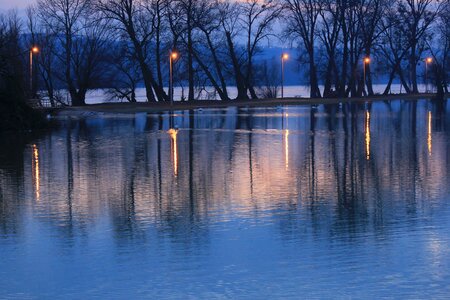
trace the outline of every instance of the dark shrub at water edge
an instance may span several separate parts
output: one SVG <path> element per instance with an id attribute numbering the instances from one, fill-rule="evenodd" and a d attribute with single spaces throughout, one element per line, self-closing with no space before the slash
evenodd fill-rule
<path id="1" fill-rule="evenodd" d="M 28 52 L 20 44 L 20 22 L 18 16 L 14 13 L 5 15 L 0 14 L 0 131 L 13 130 L 20 130 L 45 127 L 45 119 L 42 114 L 37 112 L 26 104 L 26 100 L 29 96 L 30 92 L 26 90 L 27 82 L 26 84 L 27 73 L 24 68 L 26 64 L 24 58 Z"/>

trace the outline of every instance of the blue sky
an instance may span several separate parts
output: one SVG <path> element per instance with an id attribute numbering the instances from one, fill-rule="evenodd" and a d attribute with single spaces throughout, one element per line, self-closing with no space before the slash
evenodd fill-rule
<path id="1" fill-rule="evenodd" d="M 3 10 L 15 9 L 13 8 L 23 9 L 27 7 L 29 5 L 35 2 L 35 0 L 0 0 L 0 10 L 5 11 Z"/>
<path id="2" fill-rule="evenodd" d="M 19 13 L 19 16 L 24 17 L 25 17 L 25 10 L 28 6 L 37 2 L 37 0 L 0 0 L 0 13 L 5 12 L 12 9 L 17 9 Z M 272 40 L 270 44 L 270 46 L 276 46 L 280 46 L 280 42 L 277 40 Z M 275 31 L 278 31 L 280 27 L 279 28 L 280 24 L 276 24 L 274 28 L 275 28 Z M 267 42 L 263 42 L 262 45 L 267 46 L 269 46 Z"/>

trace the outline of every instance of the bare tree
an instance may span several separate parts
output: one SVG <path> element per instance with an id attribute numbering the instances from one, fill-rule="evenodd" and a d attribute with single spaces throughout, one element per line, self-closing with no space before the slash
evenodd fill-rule
<path id="1" fill-rule="evenodd" d="M 154 16 L 152 21 L 152 25 L 154 34 L 154 62 L 156 66 L 156 70 L 157 82 L 160 87 L 164 86 L 162 67 L 164 60 L 167 61 L 167 57 L 162 53 L 166 53 L 168 49 L 167 44 L 170 44 L 170 39 L 168 36 L 169 26 L 167 17 L 169 1 L 167 0 L 146 0 L 144 3 L 144 7 L 149 15 Z"/>
<path id="2" fill-rule="evenodd" d="M 239 35 L 239 31 L 241 28 L 239 22 L 239 17 L 241 13 L 241 8 L 238 3 L 225 2 L 221 9 L 221 26 L 224 33 L 226 42 L 228 55 L 231 61 L 232 68 L 232 72 L 237 89 L 237 100 L 243 100 L 248 99 L 247 88 L 245 78 L 242 67 L 246 61 L 243 58 L 244 51 L 239 51 L 239 47 L 236 46 L 234 39 Z"/>
<path id="3" fill-rule="evenodd" d="M 97 0 L 97 7 L 103 12 L 104 16 L 114 22 L 114 27 L 118 33 L 127 36 L 133 48 L 135 57 L 139 64 L 141 69 L 146 91 L 148 101 L 155 102 L 156 98 L 161 102 L 169 99 L 163 88 L 155 78 L 153 72 L 152 67 L 149 62 L 149 49 L 151 46 L 151 42 L 155 35 L 155 27 L 154 22 L 158 20 L 158 11 L 153 10 L 154 6 L 145 5 L 140 0 Z"/>
<path id="4" fill-rule="evenodd" d="M 199 31 L 198 38 L 195 44 L 197 45 L 193 50 L 194 57 L 198 64 L 209 80 L 211 84 L 215 89 L 221 100 L 229 100 L 226 79 L 226 73 L 227 65 L 225 57 L 222 50 L 226 44 L 222 42 L 223 34 L 221 30 L 221 25 L 223 21 L 224 15 L 221 8 L 224 2 L 203 0 L 199 6 L 199 10 L 196 16 L 195 24 Z"/>
<path id="5" fill-rule="evenodd" d="M 45 91 L 44 98 L 48 98 L 51 106 L 54 107 L 58 105 L 65 105 L 61 96 L 57 88 L 61 85 L 61 80 L 59 80 L 61 72 L 57 72 L 61 69 L 62 64 L 58 59 L 56 53 L 58 50 L 58 42 L 56 34 L 47 26 L 38 20 L 36 13 L 35 15 L 36 7 L 34 6 L 27 7 L 27 23 L 31 38 L 28 44 L 30 45 L 35 45 L 39 47 L 39 52 L 35 59 L 37 70 L 36 75 L 39 75 L 38 79 L 33 81 L 42 82 Z"/>
<path id="6" fill-rule="evenodd" d="M 258 98 L 254 88 L 254 80 L 253 76 L 254 70 L 254 57 L 258 51 L 258 47 L 263 40 L 268 39 L 270 35 L 273 35 L 272 26 L 279 16 L 283 7 L 273 0 L 246 0 L 241 3 L 241 9 L 240 22 L 245 32 L 246 46 L 246 72 L 245 76 L 246 84 L 252 98 L 254 99 Z"/>
<path id="7" fill-rule="evenodd" d="M 145 87 L 147 100 L 152 102 L 169 100 L 164 88 L 170 51 L 176 49 L 182 54 L 176 65 L 176 81 L 182 88 L 187 87 L 187 100 L 193 100 L 204 95 L 210 85 L 221 100 L 229 100 L 229 84 L 237 87 L 237 99 L 256 99 L 261 96 L 257 79 L 268 82 L 269 66 L 257 60 L 263 43 L 277 37 L 277 29 L 274 25 L 281 15 L 285 21 L 284 36 L 305 51 L 305 62 L 307 66 L 311 97 L 322 97 L 318 81 L 324 84 L 323 96 L 360 96 L 364 93 L 374 94 L 372 77 L 380 68 L 371 70 L 370 64 L 363 65 L 363 57 L 368 56 L 382 60 L 389 77 L 384 93 L 389 93 L 393 80 L 398 77 L 407 92 L 417 92 L 417 67 L 423 53 L 432 53 L 443 70 L 438 74 L 446 83 L 448 54 L 446 45 L 433 44 L 431 33 L 434 28 L 443 32 L 449 22 L 443 21 L 448 13 L 443 7 L 449 1 L 417 0 L 360 0 L 356 1 L 340 0 L 210 0 L 37 0 L 36 9 L 29 8 L 28 23 L 32 43 L 42 44 L 41 52 L 37 60 L 40 79 L 52 104 L 58 103 L 56 92 L 61 84 L 69 91 L 73 105 L 83 105 L 89 89 L 108 87 L 118 96 L 136 102 L 136 88 L 142 82 Z M 37 19 L 32 13 L 37 10 Z"/>
<path id="8" fill-rule="evenodd" d="M 138 84 L 142 79 L 142 73 L 140 72 L 139 65 L 134 59 L 128 48 L 126 41 L 124 41 L 117 47 L 118 49 L 112 53 L 112 67 L 113 69 L 111 73 L 110 81 L 113 85 L 107 92 L 112 98 L 121 100 L 125 99 L 129 102 L 137 102 L 136 91 Z"/>
<path id="9" fill-rule="evenodd" d="M 418 93 L 417 74 L 417 65 L 420 59 L 419 50 L 420 47 L 424 48 L 424 40 L 431 25 L 439 13 L 441 5 L 440 3 L 432 0 L 398 0 L 398 16 L 402 32 L 408 39 L 409 57 L 409 76 L 411 83 L 410 89 L 414 93 Z"/>
<path id="10" fill-rule="evenodd" d="M 90 17 L 82 20 L 83 24 L 83 29 L 80 36 L 75 37 L 73 41 L 72 64 L 74 83 L 77 88 L 78 97 L 84 103 L 87 91 L 91 89 L 101 88 L 105 86 L 105 81 L 108 77 L 109 68 L 108 67 L 111 63 L 111 41 L 108 29 L 109 25 L 108 22 L 93 14 L 90 14 Z"/>
<path id="11" fill-rule="evenodd" d="M 336 90 L 340 81 L 339 76 L 339 70 L 336 61 L 341 28 L 341 23 L 339 22 L 339 18 L 341 6 L 335 4 L 335 1 L 329 0 L 324 0 L 322 10 L 320 11 L 321 19 L 319 37 L 326 53 L 326 63 L 324 81 L 324 88 L 323 97 L 331 97 L 336 95 L 336 92 L 333 92 L 332 87 Z"/>
<path id="12" fill-rule="evenodd" d="M 343 12 L 343 19 L 341 19 L 342 25 L 344 38 L 348 42 L 344 44 L 344 52 L 347 56 L 343 58 L 348 64 L 349 71 L 348 76 L 348 85 L 344 95 L 361 96 L 362 92 L 362 88 L 358 90 L 358 83 L 362 83 L 361 78 L 363 77 L 358 75 L 359 70 L 363 71 L 362 64 L 363 43 L 361 39 L 361 32 L 363 24 L 360 20 L 358 12 L 360 3 L 350 1 L 346 3 L 345 9 Z M 362 76 L 363 72 L 359 72 Z"/>
<path id="13" fill-rule="evenodd" d="M 270 99 L 277 98 L 279 90 L 280 77 L 278 71 L 280 67 L 276 62 L 279 61 L 273 59 L 270 61 L 265 60 L 262 65 L 259 66 L 256 71 L 256 76 L 259 80 L 258 81 L 259 83 L 256 89 L 259 97 L 265 99 Z"/>
<path id="14" fill-rule="evenodd" d="M 317 27 L 320 14 L 323 8 L 324 3 L 320 0 L 286 0 L 284 1 L 286 8 L 288 21 L 285 27 L 287 35 L 300 40 L 304 47 L 308 56 L 309 64 L 309 72 L 310 96 L 316 98 L 320 98 L 321 94 L 318 85 L 318 80 L 316 63 L 315 59 Z"/>
<path id="15" fill-rule="evenodd" d="M 8 95 L 17 93 L 17 96 L 13 98 L 14 99 L 19 99 L 23 101 L 26 95 L 25 92 L 28 91 L 27 86 L 24 81 L 25 77 L 21 57 L 23 53 L 27 53 L 29 52 L 20 48 L 21 23 L 16 11 L 13 11 L 5 14 L 0 14 L 0 98 L 2 107 L 7 102 L 12 102 Z"/>
<path id="16" fill-rule="evenodd" d="M 195 99 L 195 95 L 194 88 L 195 90 L 194 75 L 195 77 L 194 70 L 193 38 L 195 27 L 195 15 L 197 7 L 197 1 L 191 0 L 177 0 L 176 2 L 180 9 L 181 15 L 183 21 L 183 25 L 181 33 L 182 39 L 184 42 L 187 55 L 187 68 L 188 90 L 188 101 L 192 101 Z"/>
<path id="17" fill-rule="evenodd" d="M 32 127 L 37 127 L 45 124 L 41 115 L 37 113 L 28 106 L 26 100 L 30 95 L 26 78 L 28 78 L 24 69 L 24 65 L 23 54 L 28 54 L 29 50 L 21 48 L 22 25 L 17 12 L 13 11 L 3 14 L 0 13 L 0 131 L 11 129 L 28 129 Z"/>
<path id="18" fill-rule="evenodd" d="M 385 29 L 384 28 L 381 23 L 381 21 L 387 9 L 387 4 L 386 0 L 361 0 L 358 11 L 358 18 L 362 24 L 361 29 L 361 36 L 363 49 L 365 57 L 370 57 L 375 46 L 381 35 Z M 367 81 L 362 84 L 362 88 L 363 90 L 367 84 L 368 93 L 370 95 L 374 95 L 372 84 L 372 80 L 370 64 L 366 65 L 366 78 L 363 78 Z"/>
<path id="19" fill-rule="evenodd" d="M 409 44 L 407 37 L 403 35 L 399 18 L 398 17 L 396 7 L 391 6 L 385 13 L 385 15 L 381 21 L 381 25 L 383 29 L 381 37 L 379 49 L 381 57 L 390 70 L 389 71 L 389 76 L 387 84 L 383 94 L 387 95 L 391 91 L 391 86 L 397 73 L 402 85 L 408 94 L 410 91 L 409 86 L 407 83 L 403 72 L 402 63 L 404 59 L 408 54 Z"/>
<path id="20" fill-rule="evenodd" d="M 74 41 L 75 37 L 80 34 L 83 28 L 83 23 L 81 20 L 89 10 L 90 0 L 38 0 L 37 7 L 40 20 L 46 27 L 51 29 L 53 33 L 58 39 L 63 51 L 58 56 L 62 64 L 65 66 L 64 77 L 66 85 L 71 97 L 73 105 L 85 105 L 85 95 L 84 91 L 78 90 L 73 76 L 72 61 L 73 57 Z"/>
<path id="21" fill-rule="evenodd" d="M 449 92 L 448 87 L 448 76 L 450 68 L 450 1 L 445 1 L 443 4 L 442 9 L 439 13 L 434 33 L 435 32 L 438 40 L 434 48 L 430 41 L 427 46 L 433 57 L 432 69 L 435 77 L 435 85 L 437 89 L 437 99 L 444 99 L 444 94 Z"/>

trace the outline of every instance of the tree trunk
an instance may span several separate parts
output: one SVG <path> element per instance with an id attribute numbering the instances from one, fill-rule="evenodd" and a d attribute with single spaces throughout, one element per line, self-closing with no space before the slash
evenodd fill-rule
<path id="1" fill-rule="evenodd" d="M 313 98 L 321 98 L 321 93 L 318 84 L 317 72 L 314 60 L 314 49 L 310 49 L 310 53 L 309 58 L 310 58 L 309 62 L 310 74 L 310 97 Z"/>
<path id="2" fill-rule="evenodd" d="M 344 23 L 343 27 L 344 37 L 344 48 L 342 56 L 343 56 L 342 69 L 340 78 L 337 78 L 337 82 L 339 82 L 339 96 L 344 97 L 346 96 L 346 81 L 347 77 L 348 57 L 348 44 L 347 46 L 348 40 L 348 35 L 349 34 L 345 33 L 346 27 Z"/>
<path id="3" fill-rule="evenodd" d="M 333 70 L 331 60 L 329 60 L 327 64 L 327 68 L 326 69 L 324 86 L 323 97 L 327 98 L 330 97 L 334 96 L 331 90 L 332 84 L 332 72 Z"/>
<path id="4" fill-rule="evenodd" d="M 222 100 L 229 100 L 229 97 L 227 91 L 227 87 L 225 79 L 222 73 L 222 69 L 213 44 L 211 40 L 211 38 L 209 34 L 206 30 L 203 30 L 204 33 L 207 39 L 207 42 L 211 52 L 218 77 L 219 77 L 221 88 L 223 94 L 223 98 L 221 97 Z"/>
<path id="5" fill-rule="evenodd" d="M 154 93 L 153 94 L 152 84 L 151 79 L 150 81 L 151 74 L 148 73 L 151 71 L 149 71 L 148 67 L 145 62 L 143 62 L 139 61 L 141 68 L 143 76 L 144 83 L 146 92 L 147 101 L 150 102 L 156 102 L 156 99 Z"/>
<path id="6" fill-rule="evenodd" d="M 227 42 L 232 62 L 235 75 L 236 86 L 238 91 L 237 99 L 240 100 L 244 100 L 248 99 L 247 90 L 244 77 L 241 71 L 239 62 L 234 50 L 234 47 L 232 39 L 231 34 L 228 30 L 226 33 Z"/>
<path id="7" fill-rule="evenodd" d="M 436 65 L 435 67 L 434 65 L 435 75 L 435 82 L 437 90 L 436 97 L 439 100 L 443 100 L 444 98 L 445 91 L 444 90 L 444 85 L 445 83 L 443 73 L 444 73 L 440 66 L 441 65 Z"/>
<path id="8" fill-rule="evenodd" d="M 222 100 L 229 100 L 228 96 L 226 92 L 226 88 L 225 87 L 225 91 L 220 88 L 217 82 L 212 74 L 208 68 L 202 61 L 198 56 L 196 52 L 194 50 L 193 54 L 198 63 L 205 73 L 213 86 L 219 95 L 219 96 L 221 99 Z"/>
<path id="9" fill-rule="evenodd" d="M 390 92 L 391 87 L 394 77 L 395 77 L 396 69 L 394 68 L 390 73 L 388 82 L 385 89 L 383 93 L 383 95 L 388 95 Z"/>
<path id="10" fill-rule="evenodd" d="M 85 100 L 86 92 L 80 91 L 76 92 L 76 91 L 72 93 L 71 92 L 72 106 L 82 106 L 86 105 Z"/>
<path id="11" fill-rule="evenodd" d="M 156 36 L 156 54 L 155 52 L 156 60 L 156 67 L 157 71 L 158 85 L 160 86 L 164 86 L 162 78 L 161 63 L 161 48 L 160 50 L 161 45 L 161 41 L 160 22 L 161 24 L 159 13 L 158 15 L 158 24 Z"/>
<path id="12" fill-rule="evenodd" d="M 146 92 L 147 102 L 157 102 L 153 91 L 154 90 L 159 101 L 169 100 L 163 89 L 155 80 L 151 71 L 146 61 L 145 57 L 144 52 L 140 43 L 137 38 L 132 24 L 130 24 L 127 29 L 130 38 L 133 44 L 135 52 L 143 77 Z"/>
<path id="13" fill-rule="evenodd" d="M 417 75 L 416 60 L 416 47 L 415 42 L 411 47 L 411 51 L 409 63 L 410 65 L 410 74 L 412 86 L 412 92 L 414 93 L 418 93 Z"/>
<path id="14" fill-rule="evenodd" d="M 401 83 L 404 87 L 407 94 L 411 93 L 411 91 L 405 79 L 402 71 L 400 67 L 398 68 L 398 72 L 400 79 Z"/>
<path id="15" fill-rule="evenodd" d="M 188 101 L 192 101 L 195 100 L 194 91 L 194 78 L 193 57 L 192 32 L 193 28 L 192 27 L 192 0 L 189 0 L 188 10 L 187 15 L 187 29 L 188 39 L 187 43 L 188 57 L 188 83 L 189 87 L 188 96 Z"/>
<path id="16" fill-rule="evenodd" d="M 373 87 L 372 82 L 372 78 L 370 70 L 370 64 L 367 64 L 366 69 L 366 80 L 365 84 L 367 87 L 367 91 L 370 96 L 374 95 Z"/>

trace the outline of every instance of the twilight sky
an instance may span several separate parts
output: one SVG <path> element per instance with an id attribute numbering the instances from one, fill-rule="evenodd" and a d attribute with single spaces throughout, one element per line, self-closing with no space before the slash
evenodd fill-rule
<path id="1" fill-rule="evenodd" d="M 0 0 L 0 10 L 6 10 L 15 8 L 22 9 L 31 4 L 35 2 L 35 0 Z"/>
<path id="2" fill-rule="evenodd" d="M 25 11 L 26 7 L 37 2 L 37 0 L 0 0 L 0 13 L 3 13 L 9 10 L 13 9 L 17 9 L 20 17 L 25 17 Z M 272 39 L 270 46 L 280 46 L 280 41 L 276 39 L 274 40 Z M 279 30 L 279 24 L 275 24 L 275 30 Z M 287 45 L 283 45 L 284 48 Z"/>

